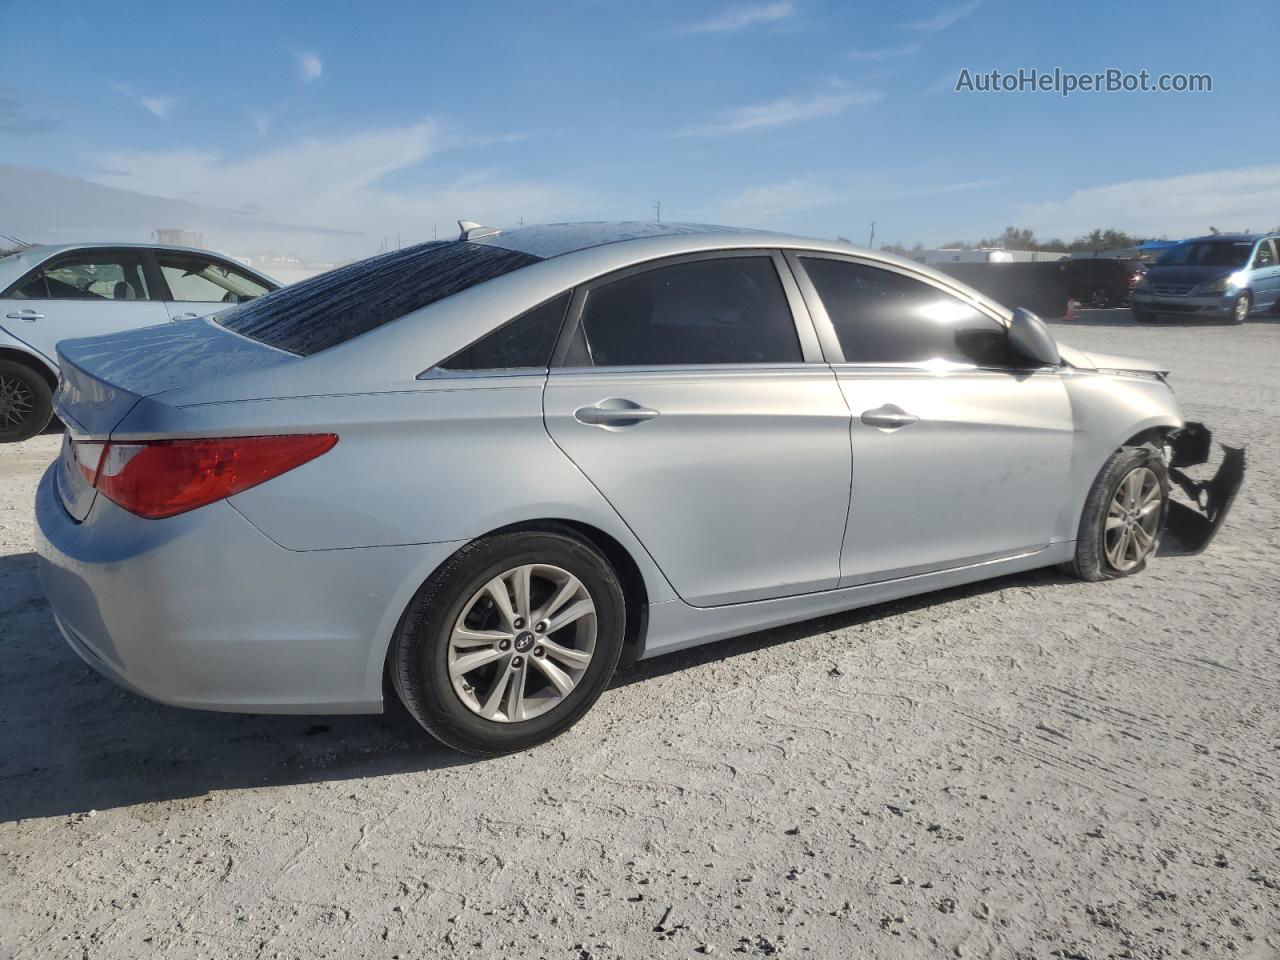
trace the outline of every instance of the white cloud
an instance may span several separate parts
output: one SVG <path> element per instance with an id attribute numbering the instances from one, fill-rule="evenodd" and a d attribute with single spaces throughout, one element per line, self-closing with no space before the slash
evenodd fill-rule
<path id="1" fill-rule="evenodd" d="M 701 136 L 729 134 L 776 128 L 803 121 L 840 115 L 853 106 L 874 104 L 885 98 L 883 93 L 871 91 L 857 91 L 837 89 L 812 95 L 787 97 L 765 103 L 745 106 L 728 111 L 709 123 L 686 128 L 677 132 L 676 136 Z"/>
<path id="2" fill-rule="evenodd" d="M 852 51 L 848 55 L 848 59 L 856 61 L 873 61 L 877 62 L 892 59 L 908 56 L 919 52 L 921 48 L 916 42 L 902 46 L 869 50 Z"/>
<path id="3" fill-rule="evenodd" d="M 156 116 L 166 120 L 179 101 L 175 96 L 161 96 L 144 96 L 138 99 L 143 107 Z"/>
<path id="4" fill-rule="evenodd" d="M 1211 225 L 1223 230 L 1266 230 L 1276 226 L 1280 204 L 1280 163 L 1154 178 L 1130 180 L 1076 190 L 1063 199 L 1019 205 L 1018 218 L 1042 236 L 1073 237 L 1097 228 L 1117 227 L 1138 235 L 1179 237 L 1206 233 Z"/>
<path id="5" fill-rule="evenodd" d="M 724 222 L 746 225 L 766 224 L 778 221 L 800 222 L 804 219 L 796 215 L 824 208 L 857 204 L 863 206 L 913 200 L 985 189 L 1003 183 L 1003 179 L 984 179 L 914 186 L 903 189 L 887 189 L 884 183 L 854 183 L 824 184 L 812 178 L 794 178 L 781 182 L 750 187 L 721 204 L 718 213 Z"/>
<path id="6" fill-rule="evenodd" d="M 460 217 L 501 224 L 515 221 L 520 215 L 532 220 L 569 214 L 581 209 L 576 198 L 559 185 L 504 177 L 498 173 L 474 170 L 465 177 L 446 180 L 432 176 L 428 161 L 444 150 L 465 148 L 483 139 L 453 136 L 432 120 L 408 125 L 368 130 L 341 137 L 313 137 L 234 158 L 203 150 L 113 152 L 96 157 L 101 172 L 87 179 L 104 185 L 221 208 L 241 210 L 255 219 L 358 231 L 368 236 L 353 243 L 367 253 L 367 238 L 400 231 L 406 240 L 430 238 L 433 223 L 444 227 Z M 381 183 L 389 174 L 417 173 L 417 185 L 388 188 Z"/>
<path id="7" fill-rule="evenodd" d="M 692 33 L 728 32 L 740 30 L 753 25 L 776 22 L 791 17 L 794 13 L 794 6 L 791 0 L 780 0 L 780 2 L 730 8 L 723 11 L 718 15 L 708 20 L 688 26 L 685 30 Z"/>
<path id="8" fill-rule="evenodd" d="M 177 97 L 166 95 L 142 95 L 138 93 L 129 85 L 117 82 L 111 82 L 110 89 L 114 92 L 131 100 L 155 116 L 166 120 L 180 101 Z"/>
<path id="9" fill-rule="evenodd" d="M 970 0 L 966 2 L 939 9 L 933 16 L 922 20 L 904 23 L 900 25 L 903 29 L 919 30 L 929 32 L 939 32 L 946 29 L 976 11 L 981 4 L 981 0 Z"/>
<path id="10" fill-rule="evenodd" d="M 759 225 L 792 218 L 796 214 L 841 204 L 849 199 L 848 195 L 805 178 L 795 178 L 782 182 L 750 187 L 720 205 L 719 218 L 726 223 L 742 225 Z"/>
<path id="11" fill-rule="evenodd" d="M 300 78 L 304 84 L 309 83 L 319 78 L 323 72 L 323 61 L 315 52 L 295 51 L 294 56 L 297 61 Z"/>

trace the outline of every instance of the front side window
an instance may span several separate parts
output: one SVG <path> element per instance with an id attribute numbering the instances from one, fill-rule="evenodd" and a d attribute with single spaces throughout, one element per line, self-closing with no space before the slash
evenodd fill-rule
<path id="1" fill-rule="evenodd" d="M 1253 268 L 1270 267 L 1276 265 L 1276 259 L 1272 249 L 1271 240 L 1265 238 L 1259 244 L 1253 263 Z"/>
<path id="2" fill-rule="evenodd" d="M 527 369 L 544 369 L 549 366 L 552 354 L 572 292 L 566 292 L 521 315 L 455 354 L 438 366 L 443 369 L 453 371 L 477 371 Z"/>
<path id="3" fill-rule="evenodd" d="M 247 302 L 271 291 L 257 280 L 220 262 L 196 256 L 168 254 L 160 251 L 157 256 L 162 273 L 167 283 L 172 300 L 184 302 L 205 302 L 238 303 Z"/>
<path id="4" fill-rule="evenodd" d="M 834 327 L 847 363 L 917 364 L 936 360 L 990 367 L 1025 367 L 1008 345 L 1006 328 L 963 301 L 921 280 L 869 265 L 829 259 L 805 257 L 801 259 Z"/>
<path id="5" fill-rule="evenodd" d="M 136 254 L 89 254 L 60 258 L 24 280 L 7 294 L 12 298 L 50 300 L 68 299 L 81 300 L 146 300 L 150 296 L 140 258 Z"/>
<path id="6" fill-rule="evenodd" d="M 581 329 L 594 366 L 699 365 L 802 362 L 803 358 L 792 314 L 771 256 L 744 256 L 686 262 L 653 269 L 598 286 L 589 293 L 582 311 Z"/>
<path id="7" fill-rule="evenodd" d="M 218 314 L 216 322 L 241 335 L 296 354 L 306 356 L 333 347 L 447 297 L 538 261 L 542 258 L 490 245 L 460 241 L 442 241 L 419 244 L 337 268 Z"/>

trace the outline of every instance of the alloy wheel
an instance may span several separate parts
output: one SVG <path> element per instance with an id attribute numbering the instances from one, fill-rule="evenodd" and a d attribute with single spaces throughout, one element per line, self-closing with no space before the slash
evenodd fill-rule
<path id="1" fill-rule="evenodd" d="M 1250 311 L 1250 301 L 1248 295 L 1244 294 L 1239 297 L 1234 305 L 1234 318 L 1237 323 L 1243 323 L 1247 318 Z"/>
<path id="2" fill-rule="evenodd" d="M 472 712 L 489 721 L 511 723 L 532 719 L 557 707 L 573 692 L 593 659 L 597 634 L 596 605 L 581 580 L 562 568 L 546 564 L 526 564 L 509 570 L 489 580 L 466 602 L 450 633 L 447 662 L 451 685 L 462 703 Z"/>
<path id="3" fill-rule="evenodd" d="M 0 376 L 0 427 L 17 427 L 22 425 L 34 412 L 36 398 L 31 386 L 22 379 L 12 376 Z"/>
<path id="4" fill-rule="evenodd" d="M 1124 573 L 1137 568 L 1154 550 L 1158 544 L 1158 533 L 1163 513 L 1164 493 L 1157 475 L 1149 467 L 1137 467 L 1125 476 L 1116 491 L 1107 512 L 1104 530 L 1104 548 L 1108 562 L 1117 572 Z"/>

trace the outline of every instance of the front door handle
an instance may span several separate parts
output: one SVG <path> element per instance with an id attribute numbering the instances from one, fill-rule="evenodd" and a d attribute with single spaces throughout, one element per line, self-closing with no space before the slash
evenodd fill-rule
<path id="1" fill-rule="evenodd" d="M 894 404 L 885 404 L 878 408 L 863 412 L 860 419 L 862 423 L 884 429 L 893 430 L 918 422 L 919 417 L 909 413 Z"/>
<path id="2" fill-rule="evenodd" d="M 30 322 L 45 318 L 44 315 L 28 308 L 14 312 L 8 313 L 6 318 Z"/>
<path id="3" fill-rule="evenodd" d="M 608 398 L 596 404 L 579 408 L 574 413 L 575 419 L 584 424 L 612 428 L 630 427 L 657 418 L 659 411 L 645 407 L 623 398 Z"/>

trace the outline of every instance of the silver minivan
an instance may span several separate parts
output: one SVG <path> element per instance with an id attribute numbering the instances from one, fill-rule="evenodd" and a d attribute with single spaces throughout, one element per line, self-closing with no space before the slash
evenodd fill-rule
<path id="1" fill-rule="evenodd" d="M 1280 299 L 1280 238 L 1275 235 L 1217 234 L 1182 241 L 1166 251 L 1134 287 L 1132 301 L 1133 314 L 1140 321 L 1154 320 L 1161 314 L 1227 320 L 1235 324 L 1243 323 L 1250 314 L 1274 308 Z"/>

